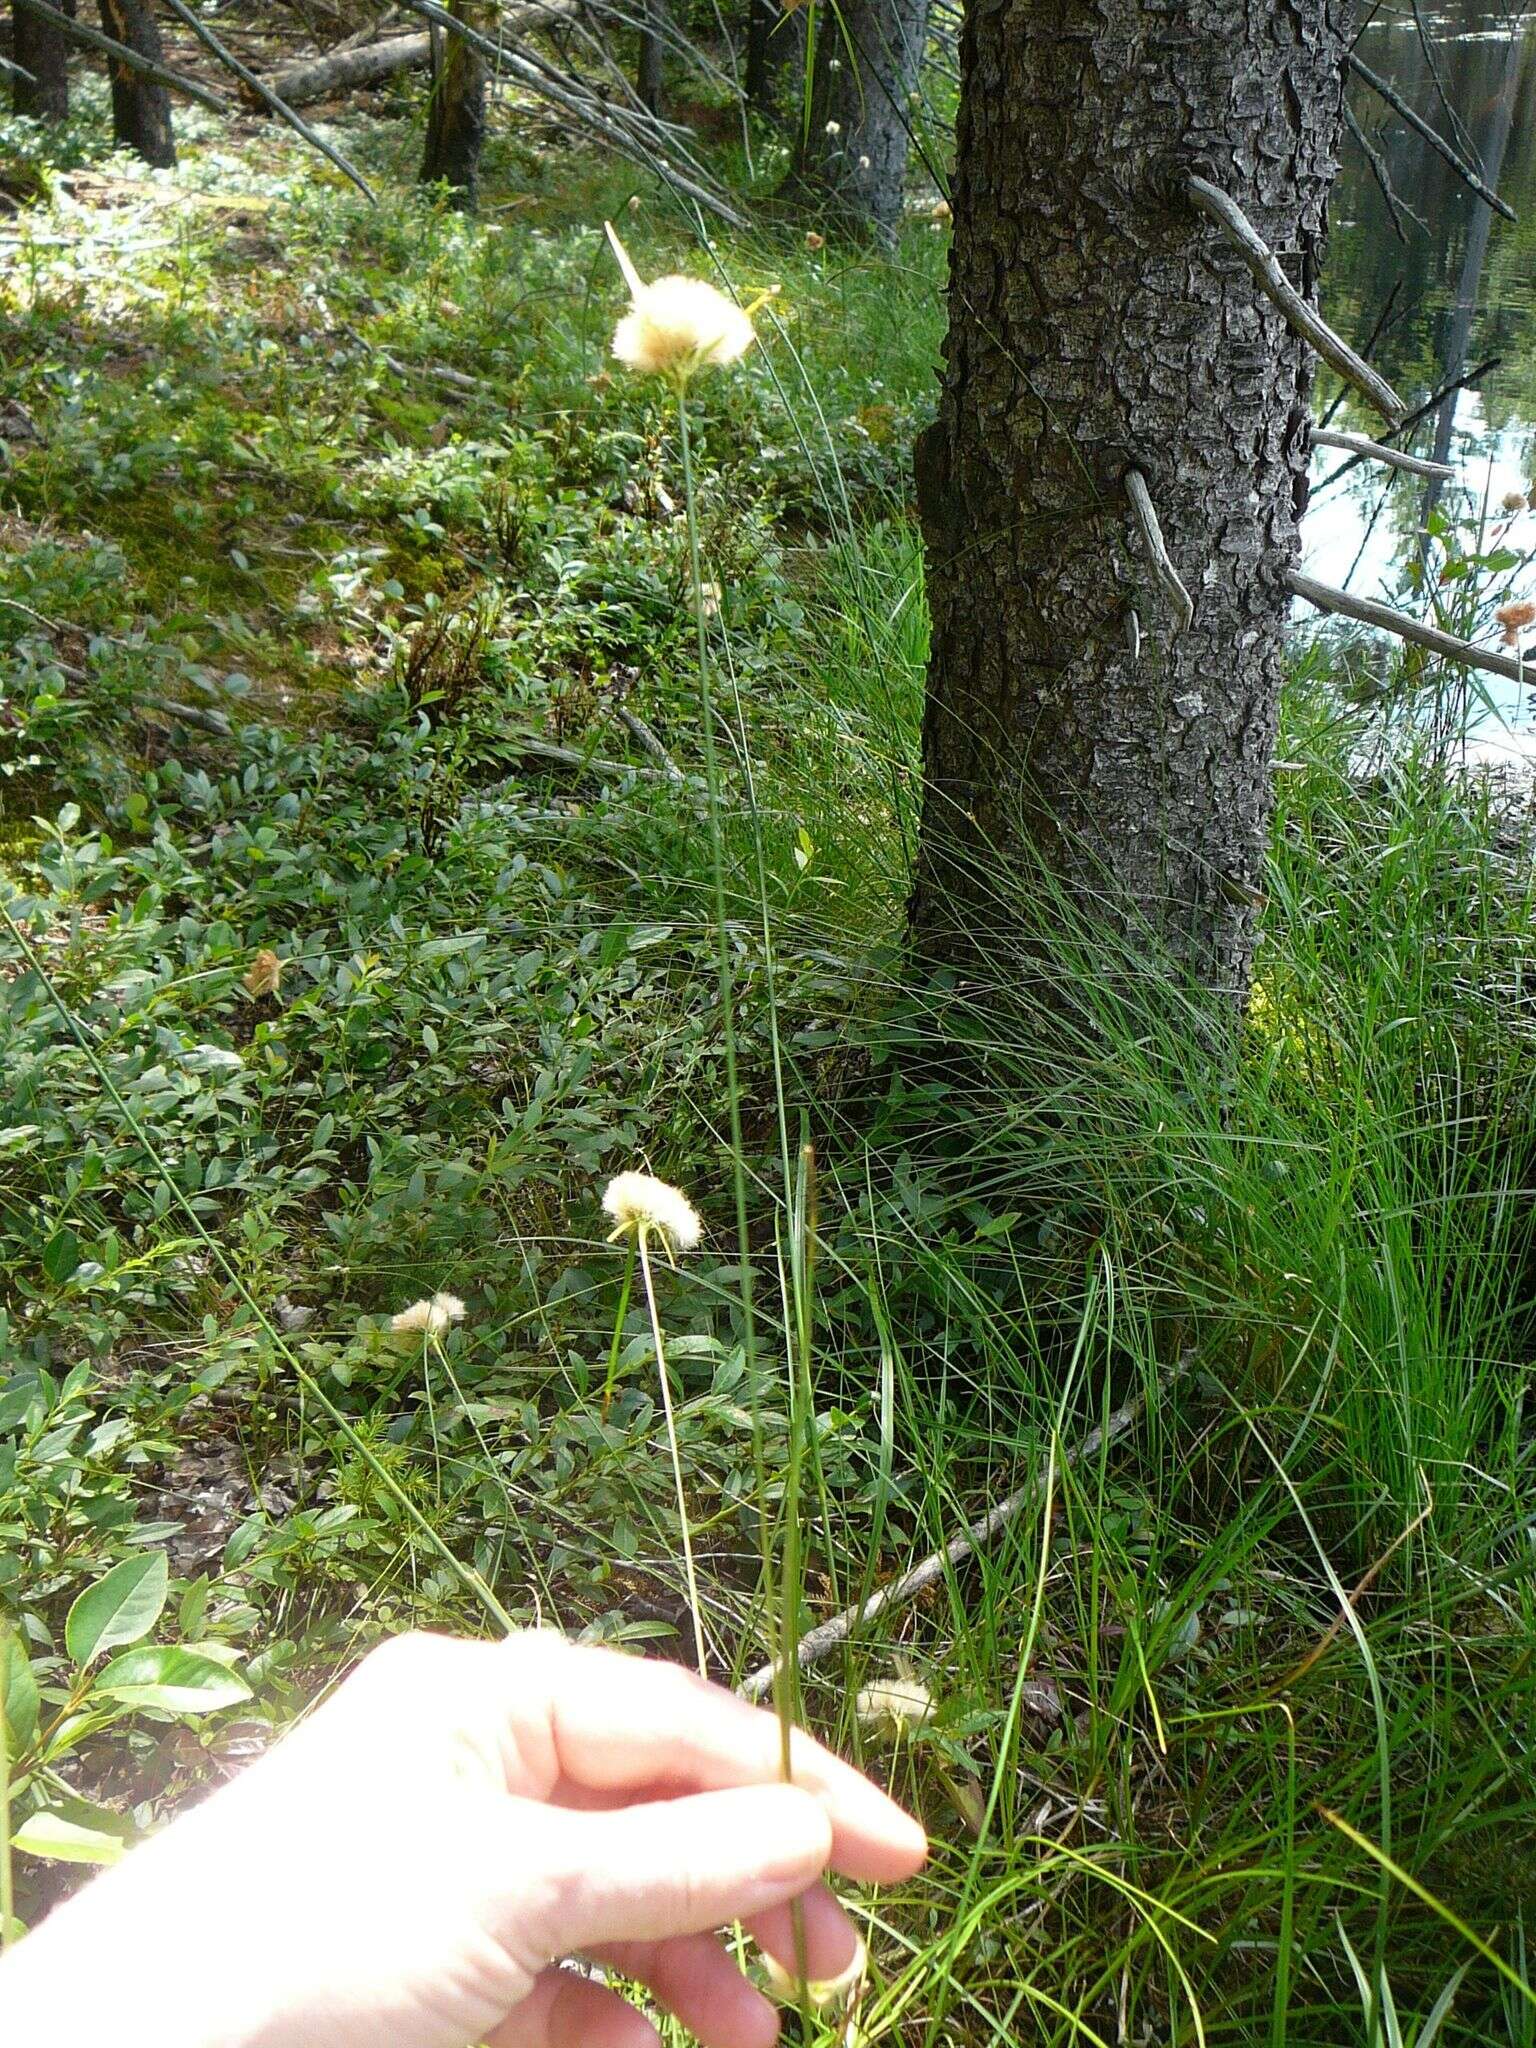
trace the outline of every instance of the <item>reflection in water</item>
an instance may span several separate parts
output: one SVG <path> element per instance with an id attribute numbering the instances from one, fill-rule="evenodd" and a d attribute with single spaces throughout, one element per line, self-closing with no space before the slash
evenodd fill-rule
<path id="1" fill-rule="evenodd" d="M 1332 323 L 1351 338 L 1369 336 L 1386 315 L 1371 358 L 1413 407 L 1465 370 L 1496 355 L 1500 365 L 1426 421 L 1412 445 L 1456 464 L 1463 484 L 1447 488 L 1445 510 L 1471 514 L 1536 485 L 1536 126 L 1536 34 L 1526 34 L 1536 15 L 1473 0 L 1384 0 L 1360 40 L 1360 56 L 1482 172 L 1521 216 L 1517 226 L 1497 217 L 1470 193 L 1447 164 L 1358 79 L 1351 88 L 1352 107 L 1367 142 L 1378 153 L 1398 206 L 1390 207 L 1359 140 L 1346 137 L 1323 296 Z M 1403 567 L 1420 552 L 1426 487 L 1366 465 L 1313 497 L 1305 528 L 1308 565 L 1320 577 L 1372 594 L 1400 591 Z M 1508 541 L 1517 550 L 1536 549 L 1536 511 L 1514 522 Z M 1379 427 L 1350 400 L 1338 422 L 1369 433 Z M 1337 456 L 1318 456 L 1317 482 L 1337 466 Z M 1512 685 L 1502 707 L 1516 712 Z"/>

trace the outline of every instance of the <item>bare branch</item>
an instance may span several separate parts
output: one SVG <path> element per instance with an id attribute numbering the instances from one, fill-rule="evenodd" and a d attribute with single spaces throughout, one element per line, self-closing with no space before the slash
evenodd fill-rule
<path id="1" fill-rule="evenodd" d="M 599 100 L 575 79 L 560 76 L 550 65 L 470 28 L 432 0 L 400 0 L 407 11 L 466 42 L 531 91 L 567 112 L 576 122 L 683 195 L 740 229 L 749 223 L 720 193 L 701 181 L 708 176 L 696 163 L 697 178 L 682 175 L 662 151 L 687 157 L 686 139 L 680 130 L 620 106 Z"/>
<path id="2" fill-rule="evenodd" d="M 330 162 L 373 204 L 377 204 L 376 195 L 361 174 L 237 56 L 224 45 L 183 0 L 163 0 L 170 10 L 227 69 L 260 98 L 261 102 Z"/>
<path id="3" fill-rule="evenodd" d="M 1188 631 L 1194 620 L 1194 604 L 1168 553 L 1158 517 L 1143 472 L 1133 467 L 1127 471 L 1124 481 L 1128 499 L 1153 571 L 1167 598 L 1174 615 L 1176 631 Z"/>
<path id="4" fill-rule="evenodd" d="M 1387 209 L 1396 238 L 1407 247 L 1410 239 L 1404 224 L 1405 214 L 1425 234 L 1429 233 L 1428 224 L 1401 200 L 1393 185 L 1384 157 L 1374 146 L 1351 108 L 1346 103 L 1344 117 L 1347 128 L 1366 158 Z"/>
<path id="5" fill-rule="evenodd" d="M 800 1636 L 795 1652 L 795 1662 L 802 1671 L 851 1636 L 852 1632 L 888 1609 L 904 1606 L 969 1558 L 1027 1510 L 1044 1502 L 1044 1478 L 1037 1475 L 971 1524 L 944 1547 L 925 1558 L 900 1579 L 874 1592 L 866 1600 Z M 1128 1433 L 1143 1413 L 1146 1396 L 1138 1394 L 1064 1453 L 1060 1463 L 1065 1467 L 1080 1466 Z M 771 1688 L 781 1666 L 777 1659 L 754 1672 L 737 1687 L 740 1695 L 750 1700 L 761 1699 Z M 1194 1353 L 1188 1353 L 1161 1379 L 1164 1392 L 1187 1374 L 1195 1362 Z"/>
<path id="6" fill-rule="evenodd" d="M 1312 446 L 1343 450 L 1422 478 L 1454 481 L 1458 473 L 1454 466 L 1419 457 L 1360 435 L 1338 430 L 1316 428 L 1312 435 Z"/>
<path id="7" fill-rule="evenodd" d="M 1451 393 L 1473 386 L 1503 363 L 1500 357 L 1487 359 L 1474 368 L 1444 383 L 1405 418 L 1394 432 L 1399 435 L 1407 432 L 1435 411 Z M 1363 454 L 1355 454 L 1341 464 L 1315 487 L 1318 492 L 1331 486 L 1369 457 Z"/>
<path id="8" fill-rule="evenodd" d="M 45 0 L 15 0 L 18 4 L 55 26 L 75 41 L 104 53 L 128 69 L 139 73 L 219 113 L 230 114 L 236 111 L 228 101 L 191 80 L 65 13 Z"/>
<path id="9" fill-rule="evenodd" d="M 1187 184 L 1191 204 L 1219 227 L 1244 260 L 1259 285 L 1301 335 L 1337 373 L 1361 392 L 1393 427 L 1400 424 L 1408 408 L 1402 399 L 1322 318 L 1287 279 L 1279 261 L 1233 199 L 1203 177 L 1191 176 Z"/>
<path id="10" fill-rule="evenodd" d="M 1511 222 L 1517 221 L 1518 215 L 1478 174 L 1436 130 L 1418 114 L 1390 83 L 1371 69 L 1352 51 L 1347 62 L 1355 74 L 1401 116 L 1415 132 L 1435 150 L 1469 189 L 1483 202 Z"/>
<path id="11" fill-rule="evenodd" d="M 1524 684 L 1536 679 L 1536 671 L 1517 660 L 1424 624 L 1385 605 L 1323 584 L 1294 571 L 1287 578 L 1292 591 L 1317 609 L 1347 617 L 1393 635 L 1450 661 Z"/>
<path id="12" fill-rule="evenodd" d="M 635 740 L 658 761 L 668 781 L 681 785 L 686 778 L 652 728 L 641 718 L 626 706 L 621 704 L 614 707 L 616 717 Z"/>

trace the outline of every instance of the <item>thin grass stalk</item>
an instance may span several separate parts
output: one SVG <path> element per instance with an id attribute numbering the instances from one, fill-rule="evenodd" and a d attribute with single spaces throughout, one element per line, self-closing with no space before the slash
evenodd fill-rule
<path id="1" fill-rule="evenodd" d="M 613 1336 L 601 1403 L 601 1419 L 607 1423 L 618 1372 L 622 1341 L 622 1334 L 630 1303 L 637 1255 L 637 1237 L 632 1237 L 629 1243 L 625 1269 L 615 1321 Z"/>
<path id="2" fill-rule="evenodd" d="M 676 1493 L 688 1596 L 693 1624 L 697 1662 L 700 1678 L 708 1679 L 708 1662 L 702 1623 L 700 1600 L 673 1403 L 649 1251 L 649 1232 L 643 1224 L 634 1232 L 656 1354 L 662 1401 Z"/>
<path id="3" fill-rule="evenodd" d="M 679 382 L 677 394 L 690 574 L 695 628 L 717 951 L 717 978 L 722 1017 L 738 1246 L 738 1276 L 743 1322 L 743 1343 L 754 1421 L 754 1441 L 760 1504 L 764 1490 L 758 1383 L 754 1294 L 750 1255 L 748 1207 L 734 1010 L 734 985 L 727 915 L 719 766 L 687 387 Z M 794 1666 L 793 1639 L 797 1621 L 799 1584 L 785 1575 L 778 1617 L 768 1612 L 769 1637 L 780 1652 L 780 1670 Z M 803 2025 L 809 2037 L 812 2021 L 808 1990 L 808 1957 L 802 1907 L 797 1900 L 790 1907 Z M 780 1685 L 774 1692 L 780 1727 L 782 1772 L 786 1782 L 792 1782 L 792 1736 L 797 1716 L 794 1690 Z M 772 1574 L 766 1518 L 759 1509 L 759 1526 L 763 1533 L 765 1589 L 772 1589 Z M 797 1436 L 791 1414 L 791 1459 Z M 779 1084 L 780 1116 L 784 1112 Z"/>

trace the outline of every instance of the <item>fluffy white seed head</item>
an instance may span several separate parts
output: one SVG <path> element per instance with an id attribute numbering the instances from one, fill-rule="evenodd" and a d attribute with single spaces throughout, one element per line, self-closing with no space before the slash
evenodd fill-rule
<path id="1" fill-rule="evenodd" d="M 455 1323 L 463 1320 L 466 1313 L 464 1301 L 449 1293 L 437 1292 L 427 1299 L 418 1300 L 394 1316 L 390 1327 L 394 1333 L 404 1335 L 421 1334 L 439 1338 Z"/>
<path id="2" fill-rule="evenodd" d="M 923 1726 L 934 1717 L 935 1703 L 929 1689 L 916 1679 L 899 1677 L 872 1682 L 858 1693 L 855 1706 L 857 1718 L 872 1734 L 893 1739 L 903 1733 Z"/>
<path id="3" fill-rule="evenodd" d="M 616 1176 L 608 1185 L 602 1197 L 604 1209 L 615 1225 L 614 1238 L 644 1231 L 660 1235 L 668 1252 L 689 1251 L 699 1243 L 703 1227 L 698 1213 L 680 1189 L 639 1171 L 627 1171 Z"/>
<path id="4" fill-rule="evenodd" d="M 607 233 L 631 294 L 631 310 L 618 321 L 612 344 L 613 356 L 641 374 L 661 375 L 680 387 L 701 369 L 727 366 L 741 358 L 756 338 L 750 315 L 705 280 L 672 274 L 646 284 L 641 278 L 610 223 Z"/>

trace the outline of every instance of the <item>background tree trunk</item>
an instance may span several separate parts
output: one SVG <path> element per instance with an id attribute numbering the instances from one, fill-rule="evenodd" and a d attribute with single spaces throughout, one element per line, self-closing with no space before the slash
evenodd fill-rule
<path id="1" fill-rule="evenodd" d="M 817 10 L 814 32 L 814 71 L 810 116 L 796 147 L 795 180 L 803 189 L 820 194 L 846 221 L 891 236 L 901 216 L 912 119 L 911 98 L 918 82 L 927 28 L 928 0 L 837 0 L 836 6 L 823 3 Z"/>
<path id="2" fill-rule="evenodd" d="M 643 27 L 639 36 L 636 78 L 636 91 L 641 102 L 652 115 L 662 112 L 664 42 L 653 26 Z M 663 19 L 662 10 L 663 0 L 639 0 L 638 11 L 642 20 L 660 26 Z"/>
<path id="3" fill-rule="evenodd" d="M 34 82 L 18 77 L 13 82 L 13 111 L 44 122 L 62 122 L 69 113 L 68 40 L 60 29 L 33 13 L 18 1 L 13 7 L 13 52 L 16 63 L 32 74 Z M 65 12 L 74 14 L 74 0 L 59 0 Z"/>
<path id="4" fill-rule="evenodd" d="M 488 74 L 485 56 L 466 41 L 447 30 L 434 32 L 432 78 L 425 148 L 420 175 L 422 183 L 445 183 L 452 189 L 455 206 L 472 211 L 477 202 L 479 165 L 485 132 Z M 488 35 L 494 26 L 493 10 L 477 0 L 452 0 L 451 13 L 467 27 Z"/>
<path id="5" fill-rule="evenodd" d="M 154 166 L 170 167 L 177 161 L 169 93 L 164 86 L 108 58 L 115 139 Z M 115 39 L 158 63 L 165 62 L 161 37 L 148 0 L 99 0 L 102 28 Z"/>
<path id="6" fill-rule="evenodd" d="M 802 4 L 785 11 L 776 0 L 750 0 L 749 8 L 745 76 L 745 89 L 749 104 L 765 119 L 791 121 L 797 126 L 802 115 L 806 9 Z"/>
<path id="7" fill-rule="evenodd" d="M 933 647 L 924 741 L 927 789 L 912 921 L 919 949 L 956 960 L 1043 936 L 994 883 L 1026 851 L 1062 880 L 1080 903 L 1240 1000 L 1247 987 L 1266 838 L 1288 592 L 1307 484 L 1311 358 L 1230 247 L 1182 196 L 1190 172 L 1207 177 L 1237 200 L 1304 294 L 1314 290 L 1341 124 L 1348 7 L 1331 0 L 1181 0 L 1003 0 L 966 10 L 947 355 L 939 417 L 918 444 L 918 493 L 928 555 Z M 1179 634 L 1128 515 L 1124 477 L 1133 464 L 1143 469 L 1176 567 L 1196 603 L 1193 627 Z"/>

